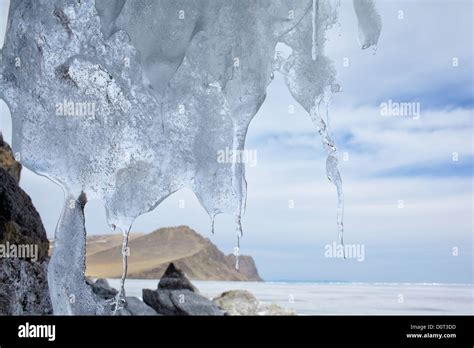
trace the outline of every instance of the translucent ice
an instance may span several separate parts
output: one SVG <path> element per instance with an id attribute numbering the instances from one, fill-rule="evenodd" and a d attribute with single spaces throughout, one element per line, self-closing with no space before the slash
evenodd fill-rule
<path id="1" fill-rule="evenodd" d="M 375 0 L 353 0 L 354 8 L 358 19 L 359 33 L 359 39 L 362 50 L 368 48 L 372 46 L 375 48 L 379 38 L 381 30 L 382 24 L 381 18 L 375 8 Z"/>
<path id="2" fill-rule="evenodd" d="M 243 150 L 248 126 L 262 104 L 275 69 L 284 74 L 290 92 L 313 118 L 327 152 L 327 176 L 337 187 L 339 199 L 338 226 L 342 234 L 342 184 L 337 166 L 336 147 L 326 126 L 327 115 L 319 106 L 326 104 L 335 85 L 335 71 L 330 60 L 324 54 L 325 32 L 337 21 L 336 2 L 327 0 L 100 0 L 11 0 L 7 33 L 0 66 L 0 96 L 9 106 L 12 116 L 14 151 L 20 155 L 22 163 L 34 172 L 46 176 L 63 187 L 66 197 L 63 212 L 57 228 L 55 250 L 50 264 L 49 283 L 55 314 L 91 314 L 110 313 L 114 309 L 93 296 L 84 281 L 85 234 L 83 208 L 87 197 L 104 199 L 109 225 L 124 232 L 124 281 L 126 276 L 128 248 L 128 232 L 135 218 L 153 209 L 170 195 L 184 187 L 191 188 L 211 218 L 220 213 L 232 214 L 236 222 L 237 244 L 242 234 L 241 217 L 245 210 L 246 192 L 245 165 L 236 161 L 221 163 L 217 155 L 221 149 Z M 364 48 L 376 44 L 380 30 L 380 20 L 371 0 L 354 1 Z M 291 55 L 274 57 L 277 43 L 290 47 Z M 124 284 L 116 303 L 120 304 L 124 294 Z"/>

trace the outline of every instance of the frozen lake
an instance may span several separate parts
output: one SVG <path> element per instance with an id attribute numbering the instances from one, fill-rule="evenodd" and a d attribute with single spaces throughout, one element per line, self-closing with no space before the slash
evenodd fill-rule
<path id="1" fill-rule="evenodd" d="M 363 283 L 320 283 L 286 282 L 235 282 L 213 281 L 192 281 L 202 294 L 210 298 L 216 297 L 222 292 L 235 289 L 246 289 L 255 295 L 262 304 L 275 303 L 284 307 L 294 309 L 298 314 L 305 315 L 360 315 L 364 314 L 387 315 L 473 315 L 473 284 L 429 284 Z M 135 296 L 141 298 L 142 288 L 156 289 L 158 280 L 127 279 L 126 284 L 127 296 Z M 110 285 L 118 289 L 120 281 L 116 279 L 108 279 Z"/>

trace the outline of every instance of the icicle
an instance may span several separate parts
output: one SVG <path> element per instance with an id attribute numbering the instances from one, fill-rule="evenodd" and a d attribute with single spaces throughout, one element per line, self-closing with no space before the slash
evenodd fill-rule
<path id="1" fill-rule="evenodd" d="M 241 237 L 237 236 L 237 245 L 234 249 L 234 255 L 236 260 L 235 261 L 235 269 L 238 271 L 240 267 L 239 264 L 240 246 L 239 248 L 240 242 L 239 238 Z"/>
<path id="2" fill-rule="evenodd" d="M 326 170 L 328 179 L 336 186 L 338 200 L 337 209 L 337 217 L 338 235 L 341 245 L 344 246 L 343 235 L 344 230 L 343 225 L 344 203 L 344 197 L 342 187 L 342 180 L 338 168 L 337 149 L 333 140 L 331 137 L 329 127 L 329 107 L 332 97 L 332 86 L 327 86 L 323 94 L 315 98 L 315 101 L 310 113 L 312 119 L 315 124 L 322 139 L 323 145 L 327 153 Z M 325 108 L 325 112 L 320 112 L 321 104 L 324 104 Z"/>
<path id="3" fill-rule="evenodd" d="M 113 314 L 115 315 L 119 310 L 124 308 L 126 302 L 125 297 L 125 283 L 127 275 L 128 269 L 128 263 L 129 251 L 128 247 L 129 237 L 131 226 L 127 227 L 118 227 L 122 232 L 122 272 L 120 288 L 119 292 L 113 300 L 112 304 L 113 306 Z M 117 226 L 113 225 L 114 232 Z"/>
<path id="4" fill-rule="evenodd" d="M 235 264 L 235 269 L 238 270 L 239 270 L 240 266 L 239 265 L 240 245 L 240 239 L 243 235 L 242 225 L 241 224 L 241 220 L 240 216 L 237 216 L 236 219 L 236 247 L 234 248 Z"/>
<path id="5" fill-rule="evenodd" d="M 211 232 L 213 236 L 215 232 L 215 215 L 212 215 L 211 218 Z"/>
<path id="6" fill-rule="evenodd" d="M 84 192 L 74 192 L 64 186 L 65 196 L 65 200 L 62 212 L 56 228 L 55 237 L 55 246 L 48 267 L 48 274 L 47 272 L 49 290 L 54 313 L 59 313 L 63 315 L 103 315 L 109 313 L 104 308 L 105 302 L 93 294 L 89 285 L 87 285 L 84 276 L 84 270 L 86 258 L 86 234 L 84 214 L 84 207 L 87 202 L 87 198 Z"/>
<path id="7" fill-rule="evenodd" d="M 375 7 L 375 1 L 371 0 L 354 0 L 353 3 L 354 9 L 356 13 L 358 21 L 359 37 L 359 42 L 362 49 L 366 49 L 377 44 L 380 34 L 382 26 L 381 18 L 378 12 Z"/>
<path id="8" fill-rule="evenodd" d="M 313 0 L 312 5 L 313 5 L 312 12 L 312 60 L 315 61 L 317 60 L 318 49 L 317 36 L 317 22 L 318 8 L 318 0 Z"/>
<path id="9" fill-rule="evenodd" d="M 372 55 L 376 55 L 377 51 L 377 44 L 373 44 L 372 49 Z"/>
<path id="10" fill-rule="evenodd" d="M 338 161 L 334 154 L 330 154 L 327 159 L 326 166 L 327 174 L 328 178 L 336 187 L 338 200 L 337 207 L 337 217 L 338 235 L 341 245 L 344 246 L 343 235 L 344 230 L 343 225 L 344 203 L 344 199 L 342 187 L 342 182 L 338 168 Z M 343 247 L 344 257 L 345 259 L 345 252 Z"/>

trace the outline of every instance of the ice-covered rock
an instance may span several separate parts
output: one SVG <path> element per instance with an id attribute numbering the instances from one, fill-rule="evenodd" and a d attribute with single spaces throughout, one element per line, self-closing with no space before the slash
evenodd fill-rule
<path id="1" fill-rule="evenodd" d="M 123 232 L 123 281 L 127 272 L 128 233 L 135 218 L 153 209 L 171 194 L 184 187 L 192 189 L 212 220 L 216 214 L 225 213 L 235 216 L 237 246 L 242 232 L 241 217 L 245 209 L 246 193 L 245 164 L 234 159 L 223 163 L 217 159 L 219 150 L 230 149 L 236 153 L 243 150 L 248 126 L 265 99 L 266 91 L 275 71 L 283 73 L 291 94 L 311 114 L 328 154 L 327 176 L 338 187 L 338 226 L 342 241 L 342 183 L 337 166 L 337 152 L 326 125 L 328 116 L 324 111 L 336 86 L 334 66 L 324 54 L 325 31 L 337 21 L 336 0 L 202 0 L 179 1 L 73 0 L 11 0 L 5 43 L 0 56 L 0 98 L 6 102 L 12 115 L 13 147 L 23 165 L 61 185 L 65 192 L 64 206 L 56 232 L 54 253 L 49 268 L 49 283 L 55 314 L 98 314 L 107 312 L 102 302 L 91 291 L 84 279 L 85 235 L 83 208 L 87 197 L 104 199 L 110 226 Z M 363 48 L 376 44 L 380 30 L 380 21 L 371 0 L 355 0 L 354 5 L 359 21 Z M 285 43 L 293 51 L 287 58 L 274 53 L 277 42 Z M 125 289 L 122 285 L 116 304 L 122 304 Z"/>

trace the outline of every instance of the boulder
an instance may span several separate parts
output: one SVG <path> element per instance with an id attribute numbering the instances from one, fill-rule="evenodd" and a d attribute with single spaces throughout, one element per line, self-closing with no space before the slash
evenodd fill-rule
<path id="1" fill-rule="evenodd" d="M 225 314 L 216 304 L 205 297 L 195 293 L 187 289 L 179 290 L 155 290 L 143 289 L 143 298 L 144 302 L 156 310 L 159 314 L 179 316 L 221 316 Z"/>
<path id="2" fill-rule="evenodd" d="M 149 316 L 158 315 L 158 313 L 152 308 L 136 297 L 126 297 L 126 302 L 125 309 L 132 315 L 138 315 Z"/>
<path id="3" fill-rule="evenodd" d="M 297 315 L 296 311 L 289 309 L 284 308 L 276 304 L 269 304 L 267 305 L 261 305 L 258 310 L 258 315 L 271 316 L 290 316 Z"/>
<path id="4" fill-rule="evenodd" d="M 171 262 L 163 275 L 160 280 L 158 285 L 158 289 L 163 290 L 179 290 L 186 289 L 192 292 L 198 292 L 197 288 L 192 284 L 181 270 L 175 267 L 176 266 Z"/>
<path id="5" fill-rule="evenodd" d="M 159 315 L 155 310 L 147 305 L 136 297 L 126 297 L 126 302 L 125 307 L 117 311 L 115 315 L 120 316 L 154 316 Z"/>
<path id="6" fill-rule="evenodd" d="M 223 293 L 212 300 L 229 315 L 259 315 L 276 316 L 297 315 L 294 310 L 284 308 L 276 304 L 260 304 L 256 297 L 248 291 L 244 290 L 232 290 Z"/>
<path id="7" fill-rule="evenodd" d="M 94 293 L 100 297 L 107 300 L 110 299 L 114 298 L 118 293 L 118 291 L 109 285 L 107 280 L 102 278 L 97 279 L 94 283 L 91 279 L 86 277 L 86 282 L 91 288 L 93 292 Z"/>
<path id="8" fill-rule="evenodd" d="M 121 308 L 123 309 L 118 310 L 115 315 L 118 316 L 130 316 L 132 315 L 130 311 L 129 311 L 125 308 Z"/>
<path id="9" fill-rule="evenodd" d="M 223 293 L 218 297 L 213 300 L 216 304 L 228 314 L 231 315 L 257 315 L 258 311 L 259 303 L 255 296 L 246 290 L 231 290 Z"/>
<path id="10" fill-rule="evenodd" d="M 166 271 L 161 279 L 156 290 L 143 289 L 143 301 L 155 310 L 158 314 L 167 315 L 187 316 L 198 315 L 211 315 L 220 316 L 225 314 L 216 304 L 205 297 L 197 293 L 197 290 L 192 283 L 188 280 L 183 272 L 170 263 Z"/>
<path id="11" fill-rule="evenodd" d="M 170 298 L 169 294 L 170 290 L 158 290 L 142 289 L 142 295 L 143 301 L 152 308 L 158 313 L 164 315 L 177 315 L 178 312 Z"/>

